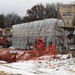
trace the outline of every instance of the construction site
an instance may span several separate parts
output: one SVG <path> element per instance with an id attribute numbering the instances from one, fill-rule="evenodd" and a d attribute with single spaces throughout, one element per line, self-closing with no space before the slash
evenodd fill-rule
<path id="1" fill-rule="evenodd" d="M 47 55 L 49 56 L 49 62 L 51 57 L 51 61 L 53 59 L 58 59 L 57 55 L 60 54 L 65 55 L 63 54 L 68 55 L 67 59 L 71 59 L 69 58 L 72 56 L 73 60 L 75 57 L 75 4 L 61 4 L 58 9 L 58 17 L 57 19 L 53 18 L 52 18 L 41 20 L 25 23 L 14 25 L 12 27 L 12 36 L 11 40 L 12 40 L 9 46 L 9 48 L 6 48 L 5 47 L 7 47 L 7 43 L 6 46 L 4 46 L 4 48 L 2 48 L 1 47 L 0 54 L 0 60 L 5 61 L 8 63 L 11 63 L 21 61 L 32 60 L 36 61 L 37 59 L 40 60 L 44 60 L 44 58 L 41 59 L 40 57 Z M 71 54 L 71 56 L 70 55 L 68 54 Z M 13 75 L 15 75 L 14 73 Z M 59 58 L 60 60 L 60 57 Z"/>

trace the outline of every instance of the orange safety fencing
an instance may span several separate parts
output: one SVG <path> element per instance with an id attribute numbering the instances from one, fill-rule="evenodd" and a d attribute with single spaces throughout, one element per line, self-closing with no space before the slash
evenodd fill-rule
<path id="1" fill-rule="evenodd" d="M 10 53 L 10 50 L 8 49 L 3 50 L 2 48 L 0 51 L 0 60 L 3 60 L 7 62 L 14 62 L 19 61 L 30 60 L 35 58 L 35 59 L 41 56 L 47 55 L 51 55 L 53 59 L 54 57 L 55 59 L 55 45 L 53 44 L 51 45 L 47 47 L 48 46 L 44 47 L 43 47 L 39 50 L 15 50 L 15 53 Z"/>

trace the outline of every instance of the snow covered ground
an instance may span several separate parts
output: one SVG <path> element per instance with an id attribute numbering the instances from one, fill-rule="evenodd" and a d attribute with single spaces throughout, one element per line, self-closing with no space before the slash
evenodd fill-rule
<path id="1" fill-rule="evenodd" d="M 14 74 L 29 75 L 75 75 L 75 58 L 69 58 L 68 60 L 68 55 L 58 55 L 58 58 L 56 59 L 52 59 L 48 56 L 46 55 L 40 58 L 42 58 L 45 60 L 40 60 L 36 59 L 36 60 L 22 61 L 14 63 L 7 63 L 3 61 L 0 61 L 0 71 L 3 71 L 10 74 L 10 73 Z"/>

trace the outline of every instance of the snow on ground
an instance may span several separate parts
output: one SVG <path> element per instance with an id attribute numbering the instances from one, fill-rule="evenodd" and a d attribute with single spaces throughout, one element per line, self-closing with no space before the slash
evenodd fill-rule
<path id="1" fill-rule="evenodd" d="M 67 59 L 68 55 L 58 55 L 60 56 L 56 59 L 50 59 L 50 57 L 49 56 L 45 56 L 42 58 L 48 58 L 43 60 L 37 60 L 39 59 L 36 60 L 22 61 L 14 63 L 7 63 L 3 61 L 0 61 L 0 71 L 3 71 L 10 74 L 11 73 L 15 74 L 28 75 L 75 75 L 75 58 L 71 58 Z"/>

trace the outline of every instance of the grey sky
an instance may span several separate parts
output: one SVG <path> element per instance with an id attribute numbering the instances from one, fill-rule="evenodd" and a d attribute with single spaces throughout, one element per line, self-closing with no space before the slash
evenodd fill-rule
<path id="1" fill-rule="evenodd" d="M 32 6 L 40 3 L 44 4 L 49 3 L 54 3 L 59 2 L 66 3 L 70 3 L 71 1 L 75 1 L 73 0 L 0 0 L 0 14 L 5 14 L 5 15 L 9 13 L 13 13 L 14 12 L 21 16 L 25 16 L 26 12 L 26 10 L 31 8 Z"/>

